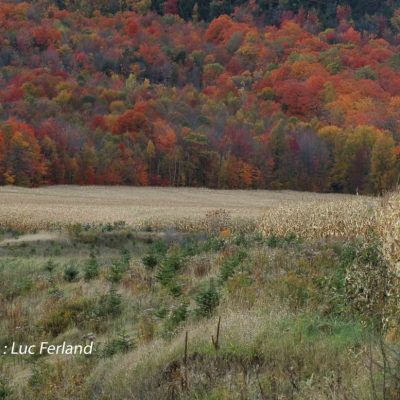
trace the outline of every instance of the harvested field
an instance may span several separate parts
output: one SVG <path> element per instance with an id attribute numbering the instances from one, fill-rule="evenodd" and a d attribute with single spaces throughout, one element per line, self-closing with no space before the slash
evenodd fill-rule
<path id="1" fill-rule="evenodd" d="M 156 228 L 171 226 L 185 230 L 202 221 L 208 212 L 218 209 L 225 209 L 234 218 L 259 223 L 265 214 L 277 209 L 297 207 L 309 209 L 314 204 L 350 202 L 354 204 L 374 201 L 370 198 L 346 195 L 285 191 L 272 191 L 218 190 L 187 188 L 114 187 L 53 186 L 32 189 L 13 187 L 0 187 L 0 226 L 27 231 L 35 229 L 41 230 L 58 228 L 71 223 L 101 223 L 121 221 L 136 227 L 152 226 Z"/>

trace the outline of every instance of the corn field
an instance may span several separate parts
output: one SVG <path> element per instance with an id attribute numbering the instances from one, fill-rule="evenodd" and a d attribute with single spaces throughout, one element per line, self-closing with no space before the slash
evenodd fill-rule
<path id="1" fill-rule="evenodd" d="M 229 216 L 230 227 L 236 229 L 254 229 L 259 226 L 264 214 L 273 213 L 282 207 L 287 208 L 311 205 L 317 202 L 325 204 L 355 199 L 355 196 L 286 191 L 275 191 L 216 190 L 189 188 L 101 187 L 57 186 L 29 189 L 9 186 L 0 188 L 0 228 L 13 229 L 22 232 L 59 229 L 75 223 L 86 224 L 112 223 L 121 221 L 138 230 L 150 228 L 157 230 L 172 228 L 181 231 L 209 230 L 213 213 L 223 209 Z"/>
<path id="2" fill-rule="evenodd" d="M 354 238 L 358 236 L 368 236 L 375 228 L 377 201 L 371 198 L 356 198 L 352 199 L 333 201 L 314 201 L 307 204 L 301 204 L 287 207 L 283 206 L 277 208 L 269 211 L 264 215 L 260 228 L 264 235 L 270 235 L 285 236 L 289 234 L 294 234 L 303 238 L 310 239 L 314 239 L 330 237 L 339 237 Z"/>

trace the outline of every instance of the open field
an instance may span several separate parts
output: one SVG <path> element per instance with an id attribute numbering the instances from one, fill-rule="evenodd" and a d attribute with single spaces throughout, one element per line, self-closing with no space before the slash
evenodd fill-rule
<path id="1" fill-rule="evenodd" d="M 399 237 L 400 193 L 381 200 L 358 196 L 321 195 L 290 192 L 213 191 L 200 189 L 69 187 L 26 189 L 5 187 L 0 189 L 1 215 L 4 229 L 10 221 L 27 219 L 26 230 L 41 226 L 41 232 L 14 232 L 3 229 L 0 238 L 0 352 L 0 400 L 156 400 L 400 400 L 400 242 Z M 12 343 L 38 345 L 44 340 L 52 344 L 86 344 L 93 340 L 95 350 L 92 355 L 10 354 Z M 162 228 L 185 218 L 200 223 L 190 232 Z M 154 217 L 152 229 L 142 229 L 141 218 Z M 233 219 L 242 219 L 241 230 L 231 229 Z M 45 230 L 70 224 L 69 229 Z M 127 224 L 104 224 L 123 219 Z"/>
<path id="2" fill-rule="evenodd" d="M 41 229 L 49 229 L 73 223 L 103 223 L 121 221 L 138 228 L 149 226 L 163 228 L 171 226 L 185 229 L 186 225 L 191 226 L 202 222 L 208 212 L 218 209 L 224 209 L 234 218 L 259 223 L 266 212 L 287 207 L 312 207 L 316 204 L 330 204 L 346 202 L 350 204 L 375 203 L 373 198 L 359 196 L 288 191 L 272 191 L 218 190 L 187 188 L 116 187 L 96 187 L 56 186 L 30 189 L 10 187 L 0 187 L 0 225 L 24 230 Z"/>

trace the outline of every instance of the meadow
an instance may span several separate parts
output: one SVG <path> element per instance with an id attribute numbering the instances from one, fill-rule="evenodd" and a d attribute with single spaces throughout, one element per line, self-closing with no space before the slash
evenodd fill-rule
<path id="1" fill-rule="evenodd" d="M 202 189 L 60 187 L 29 189 L 6 187 L 0 189 L 0 350 L 13 343 L 38 343 L 45 340 L 55 344 L 94 342 L 96 352 L 91 355 L 0 355 L 0 399 L 120 400 L 125 399 L 240 400 L 317 399 L 394 400 L 400 398 L 400 346 L 399 239 L 400 195 L 395 193 L 380 198 L 288 192 L 248 191 L 213 191 Z"/>

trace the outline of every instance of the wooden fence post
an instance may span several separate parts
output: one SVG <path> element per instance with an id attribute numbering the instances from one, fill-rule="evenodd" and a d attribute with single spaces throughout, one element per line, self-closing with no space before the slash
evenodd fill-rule
<path id="1" fill-rule="evenodd" d="M 215 340 L 213 335 L 211 336 L 213 345 L 216 351 L 218 352 L 219 348 L 219 340 L 220 332 L 221 316 L 219 316 L 217 327 L 217 330 Z"/>
<path id="2" fill-rule="evenodd" d="M 188 376 L 187 372 L 188 366 L 187 368 L 188 358 L 188 331 L 186 331 L 185 336 L 184 358 L 183 362 L 184 366 L 184 379 L 183 386 L 186 390 L 188 387 Z"/>

